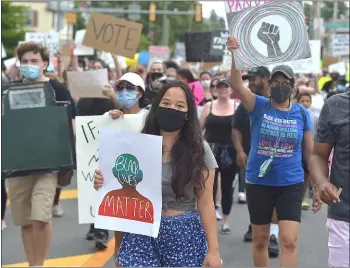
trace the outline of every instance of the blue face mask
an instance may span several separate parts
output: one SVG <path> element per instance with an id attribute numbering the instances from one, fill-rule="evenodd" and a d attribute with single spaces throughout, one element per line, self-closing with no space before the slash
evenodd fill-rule
<path id="1" fill-rule="evenodd" d="M 336 85 L 336 90 L 342 92 L 346 91 L 345 90 L 345 86 L 343 85 Z"/>
<path id="2" fill-rule="evenodd" d="M 40 74 L 40 67 L 35 65 L 20 65 L 20 70 L 22 74 L 23 74 L 25 78 L 31 79 L 35 79 L 39 78 Z"/>
<path id="3" fill-rule="evenodd" d="M 118 101 L 122 106 L 126 108 L 130 108 L 134 106 L 138 101 L 137 95 L 137 91 L 131 91 L 124 89 L 121 91 L 117 92 L 116 96 Z"/>

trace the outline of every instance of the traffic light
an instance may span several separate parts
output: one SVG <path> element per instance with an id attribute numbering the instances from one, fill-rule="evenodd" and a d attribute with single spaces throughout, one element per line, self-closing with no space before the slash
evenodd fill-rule
<path id="1" fill-rule="evenodd" d="M 196 4 L 195 5 L 195 22 L 202 22 L 202 4 L 198 3 Z"/>
<path id="2" fill-rule="evenodd" d="M 153 22 L 156 21 L 156 8 L 157 8 L 156 4 L 152 2 L 151 4 L 150 2 L 149 9 L 149 21 Z"/>
<path id="3" fill-rule="evenodd" d="M 305 16 L 305 22 L 307 31 L 309 28 L 309 17 L 307 16 Z"/>

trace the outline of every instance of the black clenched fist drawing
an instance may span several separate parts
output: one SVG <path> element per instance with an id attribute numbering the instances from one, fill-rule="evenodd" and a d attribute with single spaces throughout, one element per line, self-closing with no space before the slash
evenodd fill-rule
<path id="1" fill-rule="evenodd" d="M 267 45 L 267 50 L 268 58 L 274 58 L 282 55 L 282 52 L 279 46 L 280 36 L 280 30 L 278 26 L 264 22 L 263 22 L 258 32 L 257 36 L 261 41 Z"/>

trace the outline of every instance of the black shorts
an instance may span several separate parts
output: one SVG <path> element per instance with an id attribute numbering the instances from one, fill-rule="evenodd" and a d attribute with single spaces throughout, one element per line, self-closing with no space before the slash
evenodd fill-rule
<path id="1" fill-rule="evenodd" d="M 274 207 L 276 211 L 278 221 L 284 220 L 300 222 L 301 220 L 302 199 L 303 191 L 303 183 L 296 184 L 288 186 L 278 186 L 280 187 L 268 186 L 246 183 L 246 188 L 247 202 L 251 224 L 260 225 L 270 224 L 272 218 Z"/>

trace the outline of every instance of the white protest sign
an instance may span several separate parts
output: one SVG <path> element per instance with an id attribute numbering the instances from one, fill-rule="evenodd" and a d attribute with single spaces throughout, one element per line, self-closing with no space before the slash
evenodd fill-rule
<path id="1" fill-rule="evenodd" d="M 284 65 L 288 65 L 293 69 L 294 73 L 304 74 L 306 73 L 310 73 L 321 74 L 322 72 L 320 61 L 321 59 L 321 41 L 319 40 L 309 40 L 310 47 L 311 53 L 311 57 L 312 58 L 299 60 L 288 62 L 283 63 Z M 279 64 L 269 65 L 270 70 L 272 70 L 274 66 L 275 67 Z"/>
<path id="2" fill-rule="evenodd" d="M 55 32 L 51 33 L 32 33 L 29 32 L 25 33 L 25 42 L 35 42 L 42 43 L 48 49 L 50 57 L 50 61 L 49 65 L 47 69 L 49 71 L 54 71 L 54 67 L 52 66 L 52 62 L 55 56 L 55 54 L 59 49 L 60 38 L 59 37 L 59 33 Z"/>
<path id="3" fill-rule="evenodd" d="M 150 62 L 159 61 L 167 61 L 169 58 L 170 53 L 169 48 L 168 46 L 149 46 L 149 50 Z"/>
<path id="4" fill-rule="evenodd" d="M 340 76 L 341 75 L 345 75 L 346 73 L 346 63 L 344 62 L 337 62 L 339 63 L 332 64 L 328 66 L 328 69 L 329 73 L 336 72 L 338 72 Z"/>
<path id="5" fill-rule="evenodd" d="M 3 62 L 7 71 L 8 70 L 13 66 L 19 67 L 17 66 L 19 66 L 19 62 L 17 58 L 15 57 L 8 59 L 3 61 Z"/>
<path id="6" fill-rule="evenodd" d="M 99 70 L 79 71 L 71 71 L 67 73 L 68 86 L 72 93 L 73 97 L 86 98 L 109 98 L 104 96 L 102 92 L 103 88 L 107 85 L 109 85 L 107 69 L 97 69 Z"/>
<path id="7" fill-rule="evenodd" d="M 76 47 L 73 51 L 73 54 L 77 56 L 83 56 L 94 55 L 94 49 L 90 47 L 85 46 L 82 44 L 85 36 L 86 30 L 82 29 L 84 30 L 78 30 L 75 35 L 75 43 Z"/>
<path id="8" fill-rule="evenodd" d="M 97 193 L 94 188 L 93 184 L 95 169 L 99 167 L 99 147 L 98 143 L 99 137 L 99 132 L 101 128 L 111 128 L 136 132 L 140 132 L 143 126 L 145 117 L 145 113 L 142 113 L 134 115 L 126 115 L 122 118 L 114 120 L 107 115 L 99 116 L 80 116 L 76 117 L 76 144 L 77 166 L 78 205 L 79 224 L 95 223 L 96 199 Z"/>
<path id="9" fill-rule="evenodd" d="M 235 0 L 224 2 L 228 25 L 230 31 L 230 35 L 236 38 L 241 46 L 233 51 L 235 60 L 236 68 L 240 70 L 248 69 L 259 66 L 282 63 L 292 61 L 303 59 L 310 58 L 311 54 L 308 39 L 308 34 L 306 29 L 304 12 L 302 2 L 298 1 L 278 1 Z"/>
<path id="10" fill-rule="evenodd" d="M 1 49 L 1 54 L 2 58 L 6 58 L 7 56 L 6 50 L 5 49 L 3 45 L 3 43 L 1 43 L 2 48 Z"/>
<path id="11" fill-rule="evenodd" d="M 101 130 L 99 144 L 99 157 L 100 168 L 104 178 L 104 182 L 103 187 L 97 192 L 97 203 L 95 223 L 95 228 L 132 233 L 154 237 L 158 236 L 160 224 L 162 208 L 162 137 L 112 129 L 103 128 Z"/>
<path id="12" fill-rule="evenodd" d="M 348 34 L 334 34 L 332 37 L 332 56 L 336 57 L 340 56 L 349 55 L 350 51 L 349 48 L 350 44 L 349 39 L 350 35 Z"/>
<path id="13" fill-rule="evenodd" d="M 25 32 L 25 42 L 36 42 L 41 43 L 46 47 L 47 47 L 51 55 L 52 52 L 53 54 L 57 52 L 59 48 L 59 41 L 60 43 L 59 33 L 53 32 L 55 33 L 31 33 L 27 32 L 26 34 Z"/>

